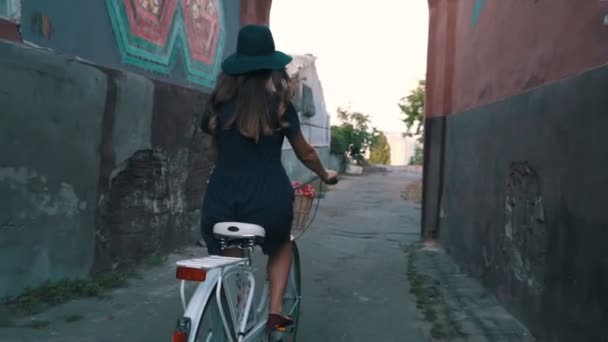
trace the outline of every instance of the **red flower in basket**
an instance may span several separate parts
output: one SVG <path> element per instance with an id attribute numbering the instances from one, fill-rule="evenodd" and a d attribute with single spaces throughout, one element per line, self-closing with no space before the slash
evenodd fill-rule
<path id="1" fill-rule="evenodd" d="M 292 186 L 296 189 L 295 192 L 296 195 L 302 196 L 310 198 L 314 198 L 316 194 L 316 190 L 315 189 L 312 185 L 308 184 L 303 186 L 298 182 L 294 181 L 293 183 L 292 181 Z"/>

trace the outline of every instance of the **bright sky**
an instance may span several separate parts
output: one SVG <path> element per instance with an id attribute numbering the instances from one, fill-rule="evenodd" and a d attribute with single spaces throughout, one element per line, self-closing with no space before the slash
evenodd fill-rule
<path id="1" fill-rule="evenodd" d="M 323 87 L 328 111 L 332 116 L 338 107 L 350 106 L 354 109 L 371 115 L 375 126 L 384 131 L 402 131 L 406 129 L 399 117 L 398 100 L 405 95 L 425 76 L 428 29 L 428 6 L 426 0 L 377 0 L 373 2 L 358 0 L 273 0 L 269 24 L 278 50 L 298 54 L 311 53 L 318 57 L 317 68 Z"/>

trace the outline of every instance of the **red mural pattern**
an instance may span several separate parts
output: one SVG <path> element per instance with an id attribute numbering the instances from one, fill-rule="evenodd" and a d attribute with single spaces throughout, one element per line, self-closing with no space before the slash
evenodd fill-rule
<path id="1" fill-rule="evenodd" d="M 215 0 L 182 0 L 182 4 L 184 13 L 184 22 L 191 55 L 193 58 L 206 64 L 211 64 L 215 57 L 215 53 L 220 26 Z"/>
<path id="2" fill-rule="evenodd" d="M 196 60 L 205 64 L 213 64 L 220 31 L 221 27 L 216 0 L 179 0 L 184 15 L 183 22 L 191 57 Z M 160 47 L 165 47 L 174 23 L 178 0 L 123 0 L 129 21 L 131 32 L 135 35 Z"/>
<path id="3" fill-rule="evenodd" d="M 177 0 L 123 0 L 129 20 L 131 31 L 136 35 L 159 46 L 165 46 L 173 21 L 174 14 L 177 7 Z"/>

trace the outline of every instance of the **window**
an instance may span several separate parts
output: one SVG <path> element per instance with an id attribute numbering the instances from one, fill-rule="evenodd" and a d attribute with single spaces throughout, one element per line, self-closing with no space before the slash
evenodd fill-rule
<path id="1" fill-rule="evenodd" d="M 298 113 L 301 113 L 302 111 L 302 86 L 301 82 L 297 82 L 296 88 L 296 92 L 292 102 L 293 102 L 293 104 Z"/>
<path id="2" fill-rule="evenodd" d="M 316 111 L 315 112 L 314 98 L 312 88 L 308 86 L 303 84 L 302 86 L 301 103 L 301 111 L 304 116 L 310 117 L 314 116 Z"/>
<path id="3" fill-rule="evenodd" d="M 20 4 L 21 0 L 0 0 L 0 18 L 5 18 L 17 22 L 19 21 L 21 9 L 20 8 Z"/>

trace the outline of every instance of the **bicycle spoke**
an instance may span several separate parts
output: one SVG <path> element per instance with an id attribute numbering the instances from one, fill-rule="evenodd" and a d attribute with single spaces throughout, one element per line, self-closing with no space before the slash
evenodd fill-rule
<path id="1" fill-rule="evenodd" d="M 299 316 L 301 297 L 300 268 L 298 248 L 294 242 L 293 247 L 293 257 L 292 268 L 290 269 L 289 280 L 283 303 L 285 312 L 294 319 L 294 325 L 288 328 L 286 332 L 281 333 L 277 332 L 273 333 L 271 339 L 272 342 L 293 342 L 296 340 Z"/>
<path id="2" fill-rule="evenodd" d="M 215 294 L 215 289 L 208 302 L 201 317 L 196 337 L 196 342 L 227 342 L 228 338 L 225 331 L 219 309 L 218 303 Z"/>

